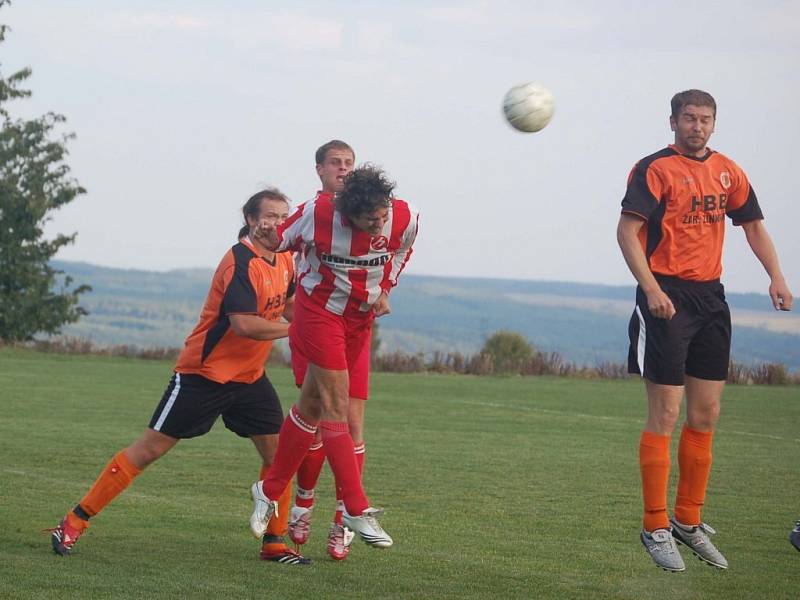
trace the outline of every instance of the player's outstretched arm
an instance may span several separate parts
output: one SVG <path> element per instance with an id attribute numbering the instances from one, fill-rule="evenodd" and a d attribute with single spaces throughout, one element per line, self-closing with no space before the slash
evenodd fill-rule
<path id="1" fill-rule="evenodd" d="M 671 319 L 676 311 L 671 300 L 663 291 L 655 278 L 648 265 L 647 260 L 638 238 L 639 229 L 646 223 L 642 218 L 628 214 L 622 214 L 619 221 L 617 231 L 617 239 L 624 258 L 628 266 L 648 300 L 648 309 L 656 318 Z"/>
<path id="2" fill-rule="evenodd" d="M 769 295 L 776 310 L 792 310 L 793 298 L 781 270 L 776 249 L 763 221 L 759 219 L 742 224 L 747 240 L 754 254 L 762 264 L 770 278 Z"/>
<path id="3" fill-rule="evenodd" d="M 229 317 L 232 329 L 236 335 L 253 339 L 265 341 L 283 338 L 288 336 L 288 323 L 277 321 L 270 321 L 259 316 L 251 314 L 230 314 Z"/>
<path id="4" fill-rule="evenodd" d="M 294 296 L 287 298 L 282 315 L 283 319 L 288 322 L 292 321 L 294 317 Z"/>
<path id="5" fill-rule="evenodd" d="M 280 238 L 278 234 L 277 229 L 274 224 L 266 221 L 261 221 L 254 231 L 253 235 L 262 245 L 271 251 L 276 251 L 280 244 Z"/>

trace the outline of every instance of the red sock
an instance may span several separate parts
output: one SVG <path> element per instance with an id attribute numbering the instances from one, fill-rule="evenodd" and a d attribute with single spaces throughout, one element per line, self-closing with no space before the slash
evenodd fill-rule
<path id="1" fill-rule="evenodd" d="M 363 479 L 363 473 L 365 457 L 365 445 L 363 441 L 359 444 L 354 444 L 354 451 L 358 465 L 359 473 Z"/>
<path id="2" fill-rule="evenodd" d="M 272 500 L 277 500 L 284 491 L 303 460 L 315 438 L 317 426 L 309 419 L 301 414 L 296 406 L 292 406 L 280 430 L 278 447 L 267 477 L 263 482 L 262 488 L 265 495 Z"/>
<path id="3" fill-rule="evenodd" d="M 358 468 L 359 475 L 363 475 L 363 471 L 365 456 L 365 445 L 362 441 L 359 445 L 354 443 L 354 451 Z M 342 524 L 342 517 L 344 506 L 342 499 L 342 491 L 340 486 L 336 486 L 336 492 L 337 504 L 334 522 L 338 524 Z"/>
<path id="4" fill-rule="evenodd" d="M 343 500 L 348 513 L 353 516 L 360 516 L 365 509 L 369 507 L 369 503 L 362 486 L 352 439 L 349 433 L 349 425 L 345 422 L 321 421 L 320 426 L 327 457 L 336 480 L 337 486 L 341 486 Z"/>
<path id="5" fill-rule="evenodd" d="M 325 460 L 325 449 L 321 441 L 313 443 L 306 455 L 297 472 L 297 486 L 295 500 L 295 505 L 306 508 L 311 508 L 314 503 L 314 491 Z"/>
<path id="6" fill-rule="evenodd" d="M 694 526 L 701 523 L 701 510 L 704 502 L 712 460 L 712 446 L 713 432 L 704 432 L 692 429 L 684 424 L 679 444 L 679 463 L 680 471 L 674 515 L 680 523 Z"/>
<path id="7" fill-rule="evenodd" d="M 646 431 L 642 431 L 639 450 L 644 506 L 643 526 L 645 530 L 651 532 L 656 529 L 669 528 L 669 521 L 666 509 L 667 494 L 670 466 L 670 444 L 671 436 L 665 436 Z"/>

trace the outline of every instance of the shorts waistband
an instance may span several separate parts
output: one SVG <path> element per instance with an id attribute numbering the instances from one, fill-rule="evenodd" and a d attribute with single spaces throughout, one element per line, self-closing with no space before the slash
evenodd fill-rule
<path id="1" fill-rule="evenodd" d="M 687 280 L 674 276 L 663 275 L 654 273 L 654 276 L 658 283 L 667 286 L 695 290 L 713 290 L 718 289 L 722 286 L 720 279 L 704 281 Z"/>

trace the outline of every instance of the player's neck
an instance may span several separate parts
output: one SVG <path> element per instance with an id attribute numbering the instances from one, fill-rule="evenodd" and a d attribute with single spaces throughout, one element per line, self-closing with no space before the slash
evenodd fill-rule
<path id="1" fill-rule="evenodd" d="M 246 239 L 253 247 L 259 255 L 265 258 L 270 261 L 273 261 L 275 257 L 275 252 L 270 250 L 260 243 L 258 239 L 248 235 Z"/>
<path id="2" fill-rule="evenodd" d="M 707 145 L 698 150 L 694 150 L 687 148 L 682 145 L 676 140 L 673 144 L 680 154 L 696 158 L 704 158 L 709 152 Z"/>

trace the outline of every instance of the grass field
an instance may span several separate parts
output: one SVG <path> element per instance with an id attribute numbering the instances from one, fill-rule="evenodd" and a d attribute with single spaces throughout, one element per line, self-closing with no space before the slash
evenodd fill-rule
<path id="1" fill-rule="evenodd" d="M 638 541 L 641 505 L 636 454 L 644 410 L 642 386 L 637 382 L 525 378 L 482 378 L 436 375 L 374 375 L 367 419 L 366 488 L 374 504 L 387 508 L 383 523 L 396 542 L 392 550 L 374 550 L 356 541 L 348 561 L 336 564 L 325 555 L 325 535 L 332 506 L 331 479 L 326 468 L 320 488 L 315 525 L 306 552 L 315 562 L 306 568 L 260 562 L 247 525 L 251 504 L 247 488 L 258 475 L 258 458 L 250 444 L 217 425 L 207 437 L 183 442 L 147 471 L 94 521 L 70 558 L 54 556 L 46 533 L 82 495 L 111 456 L 144 429 L 170 375 L 171 363 L 98 357 L 49 355 L 0 348 L 0 598 L 628 598 L 633 599 L 798 598 L 800 555 L 787 542 L 789 528 L 800 515 L 800 387 L 729 387 L 725 394 L 705 517 L 719 532 L 714 540 L 730 561 L 729 572 L 711 569 L 684 552 L 688 571 L 671 575 L 655 568 Z M 287 407 L 295 397 L 288 371 L 276 370 L 270 374 Z"/>

